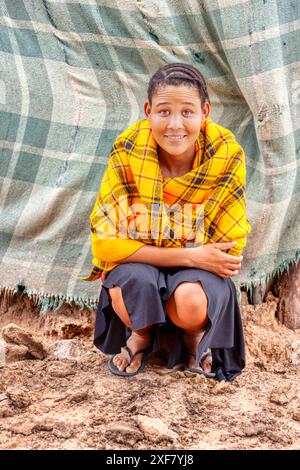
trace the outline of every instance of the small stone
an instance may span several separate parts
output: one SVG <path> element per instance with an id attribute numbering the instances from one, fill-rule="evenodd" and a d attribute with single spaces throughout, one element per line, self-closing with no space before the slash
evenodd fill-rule
<path id="1" fill-rule="evenodd" d="M 87 399 L 88 399 L 88 390 L 78 390 L 80 391 L 76 391 L 69 395 L 69 402 L 71 402 L 78 403 L 83 401 Z"/>
<path id="2" fill-rule="evenodd" d="M 2 335 L 5 341 L 19 345 L 27 347 L 29 352 L 34 358 L 42 360 L 46 357 L 46 353 L 43 346 L 41 342 L 35 340 L 32 335 L 28 333 L 24 330 L 15 324 L 12 323 L 5 326 L 2 330 Z"/>
<path id="3" fill-rule="evenodd" d="M 159 418 L 152 418 L 147 416 L 141 415 L 137 415 L 135 418 L 138 425 L 141 430 L 147 439 L 153 442 L 157 443 L 163 441 L 168 441 L 175 442 L 178 438 L 178 434 L 168 428 L 168 426 Z"/>
<path id="4" fill-rule="evenodd" d="M 0 404 L 7 400 L 9 400 L 7 395 L 4 391 L 3 393 L 0 393 Z"/>
<path id="5" fill-rule="evenodd" d="M 243 433 L 244 436 L 249 437 L 256 436 L 262 434 L 264 434 L 265 430 L 265 425 L 261 423 L 256 423 L 258 424 L 251 425 L 246 428 Z"/>
<path id="6" fill-rule="evenodd" d="M 53 429 L 55 423 L 52 419 L 48 418 L 41 418 L 35 423 L 32 429 L 32 432 L 51 432 Z"/>
<path id="7" fill-rule="evenodd" d="M 48 350 L 50 357 L 60 360 L 69 359 L 78 361 L 87 353 L 87 349 L 83 347 L 78 339 L 67 339 L 61 340 L 55 342 Z"/>
<path id="8" fill-rule="evenodd" d="M 216 394 L 223 394 L 233 392 L 235 391 L 231 388 L 231 384 L 229 382 L 221 381 L 222 382 L 217 382 L 213 388 L 212 387 L 212 392 Z"/>
<path id="9" fill-rule="evenodd" d="M 0 404 L 0 418 L 10 417 L 14 415 L 14 412 L 11 407 L 7 404 Z"/>
<path id="10" fill-rule="evenodd" d="M 8 395 L 5 393 L 1 393 L 0 396 L 0 418 L 8 417 L 13 415 L 15 413 L 10 405 L 10 401 Z"/>
<path id="11" fill-rule="evenodd" d="M 10 426 L 10 431 L 15 434 L 19 434 L 21 435 L 28 436 L 32 434 L 33 430 L 34 424 L 29 422 L 24 422 L 26 423 L 21 423 Z"/>
<path id="12" fill-rule="evenodd" d="M 58 438 L 64 439 L 68 439 L 72 437 L 74 434 L 73 430 L 69 427 L 71 426 L 63 422 L 56 422 L 53 427 L 52 432 L 52 434 Z"/>
<path id="13" fill-rule="evenodd" d="M 21 360 L 28 359 L 29 351 L 27 347 L 23 345 L 19 345 L 11 344 L 7 343 L 6 348 L 6 352 L 5 357 L 6 363 L 16 362 Z"/>
<path id="14" fill-rule="evenodd" d="M 74 435 L 73 429 L 72 429 L 70 424 L 60 421 L 55 421 L 54 419 L 45 417 L 38 420 L 34 425 L 31 432 L 50 432 L 58 438 L 67 439 Z"/>
<path id="15" fill-rule="evenodd" d="M 173 372 L 172 375 L 174 378 L 179 379 L 185 378 L 186 376 L 184 371 L 175 371 L 177 372 Z"/>
<path id="16" fill-rule="evenodd" d="M 204 383 L 207 381 L 206 377 L 202 374 L 196 373 L 197 372 L 193 372 L 186 370 L 188 371 L 184 371 L 185 378 L 186 377 L 190 379 L 190 383 Z"/>
<path id="17" fill-rule="evenodd" d="M 284 417 L 285 413 L 285 409 L 283 412 L 280 408 L 276 407 L 274 407 L 274 409 L 272 409 L 272 414 L 278 418 L 280 418 Z"/>
<path id="18" fill-rule="evenodd" d="M 50 376 L 59 378 L 63 378 L 71 375 L 75 375 L 76 371 L 76 370 L 72 364 L 67 364 L 59 362 L 55 363 L 49 368 L 49 372 Z"/>
<path id="19" fill-rule="evenodd" d="M 27 407 L 31 404 L 31 400 L 29 397 L 29 392 L 27 389 L 20 387 L 16 388 L 11 388 L 7 389 L 7 395 L 10 401 L 12 406 L 16 408 L 23 409 Z"/>
<path id="20" fill-rule="evenodd" d="M 167 386 L 174 382 L 175 378 L 170 375 L 166 376 L 165 376 L 160 379 L 160 382 L 162 386 Z"/>
<path id="21" fill-rule="evenodd" d="M 280 405 L 284 405 L 290 402 L 296 395 L 296 389 L 289 385 L 288 386 L 280 387 L 275 387 L 272 391 L 270 395 L 270 401 L 276 404 Z"/>
<path id="22" fill-rule="evenodd" d="M 114 440 L 119 443 L 125 443 L 129 442 L 132 446 L 138 441 L 143 439 L 143 435 L 139 429 L 131 424 L 119 421 L 121 422 L 114 422 L 109 424 L 105 432 L 105 436 Z"/>
<path id="23" fill-rule="evenodd" d="M 267 438 L 268 438 L 273 442 L 278 443 L 284 445 L 292 444 L 294 440 L 292 436 L 287 434 L 288 433 L 282 433 L 274 431 L 269 431 L 265 434 Z"/>
<path id="24" fill-rule="evenodd" d="M 195 383 L 200 384 L 207 383 L 207 379 L 208 380 L 204 375 L 197 374 L 193 381 Z"/>
<path id="25" fill-rule="evenodd" d="M 294 410 L 292 417 L 295 421 L 300 421 L 300 409 L 295 409 L 297 410 Z"/>
<path id="26" fill-rule="evenodd" d="M 22 360 L 27 359 L 32 356 L 30 356 L 30 355 L 27 347 L 23 345 L 19 345 L 11 343 L 7 343 L 6 341 L 2 340 L 0 340 L 0 364 L 3 365 L 14 362 Z"/>

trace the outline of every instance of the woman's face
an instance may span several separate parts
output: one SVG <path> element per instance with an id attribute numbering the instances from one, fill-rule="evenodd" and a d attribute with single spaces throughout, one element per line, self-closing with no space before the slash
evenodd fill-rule
<path id="1" fill-rule="evenodd" d="M 178 86 L 169 85 L 158 87 L 152 98 L 152 103 L 151 107 L 148 99 L 144 104 L 144 109 L 145 115 L 152 125 L 152 134 L 160 149 L 161 154 L 166 156 L 191 157 L 194 155 L 194 150 L 195 142 L 200 132 L 201 122 L 209 115 L 210 109 L 210 105 L 207 101 L 201 109 L 201 101 L 198 89 L 193 86 L 182 85 Z"/>

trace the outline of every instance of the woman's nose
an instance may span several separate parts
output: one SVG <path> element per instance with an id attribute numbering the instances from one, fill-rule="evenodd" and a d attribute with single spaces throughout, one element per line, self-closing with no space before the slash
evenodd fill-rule
<path id="1" fill-rule="evenodd" d="M 180 115 L 171 115 L 168 122 L 168 128 L 176 129 L 178 128 L 182 128 L 183 126 L 182 116 Z"/>

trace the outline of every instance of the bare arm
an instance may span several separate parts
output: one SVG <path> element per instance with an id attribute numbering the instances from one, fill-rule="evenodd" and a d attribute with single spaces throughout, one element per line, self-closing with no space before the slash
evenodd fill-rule
<path id="1" fill-rule="evenodd" d="M 235 242 L 230 242 L 226 243 L 215 243 L 193 248 L 172 248 L 156 247 L 149 245 L 144 246 L 128 257 L 117 262 L 121 264 L 133 262 L 137 262 L 149 264 L 156 266 L 180 266 L 198 268 L 204 269 L 210 271 L 223 277 L 227 277 L 236 275 L 241 266 L 242 256 L 236 256 L 230 255 L 224 252 L 234 246 Z"/>
<path id="2" fill-rule="evenodd" d="M 189 261 L 188 257 L 187 248 L 173 248 L 157 247 L 149 245 L 145 245 L 134 253 L 128 257 L 117 262 L 121 264 L 132 262 L 137 262 L 149 264 L 156 266 L 189 266 Z"/>

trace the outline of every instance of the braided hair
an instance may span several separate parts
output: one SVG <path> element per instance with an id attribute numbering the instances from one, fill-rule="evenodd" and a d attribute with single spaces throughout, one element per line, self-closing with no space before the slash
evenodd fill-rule
<path id="1" fill-rule="evenodd" d="M 148 87 L 148 99 L 151 106 L 152 98 L 158 87 L 170 85 L 177 86 L 183 85 L 192 86 L 198 89 L 201 101 L 202 107 L 204 106 L 205 102 L 210 102 L 207 89 L 207 86 L 204 78 L 200 71 L 194 66 L 182 63 L 172 63 L 162 67 L 158 70 L 155 73 L 150 79 Z"/>

